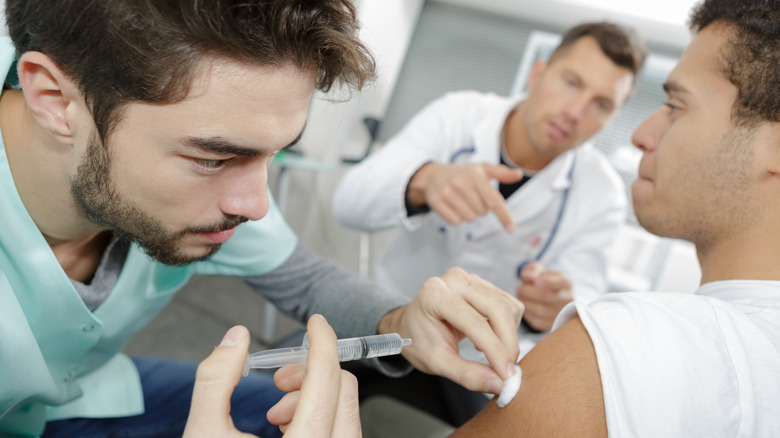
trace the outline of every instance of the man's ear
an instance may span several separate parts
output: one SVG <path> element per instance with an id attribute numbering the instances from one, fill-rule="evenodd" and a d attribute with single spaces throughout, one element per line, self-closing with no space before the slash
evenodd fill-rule
<path id="1" fill-rule="evenodd" d="M 780 122 L 766 122 L 766 126 L 763 128 L 767 131 L 763 134 L 767 136 L 767 143 L 771 150 L 770 155 L 771 157 L 768 163 L 769 172 L 776 177 L 780 177 Z"/>
<path id="2" fill-rule="evenodd" d="M 80 103 L 83 99 L 78 87 L 69 79 L 54 61 L 43 53 L 33 51 L 24 53 L 18 61 L 18 74 L 27 104 L 34 118 L 40 127 L 63 143 L 72 143 L 76 124 L 74 111 L 84 107 Z"/>
<path id="3" fill-rule="evenodd" d="M 546 68 L 548 63 L 544 60 L 538 58 L 534 63 L 529 73 L 527 81 L 527 87 L 529 91 L 534 88 L 536 83 L 541 76 L 543 72 Z"/>

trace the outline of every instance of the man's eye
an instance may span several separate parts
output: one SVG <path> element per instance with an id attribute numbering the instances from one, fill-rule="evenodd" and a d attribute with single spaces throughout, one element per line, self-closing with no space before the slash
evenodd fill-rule
<path id="1" fill-rule="evenodd" d="M 613 108 L 612 105 L 607 102 L 603 101 L 598 101 L 597 104 L 598 109 L 604 112 L 611 112 Z"/>
<path id="2" fill-rule="evenodd" d="M 670 111 L 669 110 L 670 114 L 676 113 L 680 108 L 677 106 L 676 106 L 669 102 L 665 102 L 664 105 L 668 107 Z"/>
<path id="3" fill-rule="evenodd" d="M 226 165 L 231 159 L 218 160 L 200 159 L 194 159 L 198 164 L 204 167 L 211 169 L 218 169 Z"/>

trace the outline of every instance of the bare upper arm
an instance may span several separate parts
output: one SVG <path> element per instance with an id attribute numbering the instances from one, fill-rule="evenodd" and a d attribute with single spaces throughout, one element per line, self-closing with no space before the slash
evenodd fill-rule
<path id="1" fill-rule="evenodd" d="M 607 436 L 606 420 L 601 382 L 597 360 L 591 340 L 580 319 L 575 317 L 548 336 L 526 355 L 520 364 L 523 371 L 521 388 L 511 403 L 503 408 L 498 408 L 493 400 L 486 408 L 470 421 L 455 432 L 451 437 L 481 437 L 556 436 L 603 437 Z"/>

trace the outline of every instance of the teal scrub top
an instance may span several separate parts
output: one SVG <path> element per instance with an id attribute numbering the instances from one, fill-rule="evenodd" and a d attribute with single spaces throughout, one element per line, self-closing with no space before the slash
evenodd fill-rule
<path id="1" fill-rule="evenodd" d="M 210 260 L 181 267 L 166 266 L 150 258 L 136 245 L 132 244 L 117 282 L 105 302 L 93 312 L 88 309 L 59 264 L 47 243 L 23 205 L 12 177 L 4 147 L 0 137 L 0 435 L 12 433 L 24 436 L 38 436 L 48 420 L 78 417 L 95 418 L 136 415 L 143 412 L 143 395 L 138 374 L 131 360 L 120 352 L 130 338 L 153 319 L 192 275 L 226 275 L 245 276 L 262 275 L 278 267 L 288 259 L 297 245 L 297 238 L 285 221 L 272 199 L 268 214 L 261 220 L 240 225 L 233 236 Z M 14 60 L 14 49 L 8 37 L 0 37 L 0 71 L 10 71 Z"/>

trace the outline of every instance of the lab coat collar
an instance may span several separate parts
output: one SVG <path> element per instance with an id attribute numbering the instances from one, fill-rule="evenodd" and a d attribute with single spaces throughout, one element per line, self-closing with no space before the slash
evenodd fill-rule
<path id="1" fill-rule="evenodd" d="M 551 204 L 559 202 L 564 190 L 571 186 L 568 176 L 576 152 L 572 150 L 560 155 L 544 168 L 532 177 L 525 185 L 510 196 L 506 201 L 516 223 L 521 223 L 549 208 Z"/>
<path id="2" fill-rule="evenodd" d="M 517 98 L 511 99 L 507 99 L 503 105 L 498 105 L 486 113 L 472 131 L 472 141 L 476 149 L 472 162 L 485 162 L 497 164 L 500 162 L 500 148 L 502 143 L 503 131 L 503 127 L 508 116 L 526 96 L 518 96 Z"/>
<path id="3" fill-rule="evenodd" d="M 571 171 L 577 151 L 580 147 L 585 147 L 583 145 L 562 154 L 555 158 L 546 168 L 550 167 L 555 177 L 552 183 L 552 189 L 560 191 L 571 187 L 572 183 L 573 175 L 570 175 Z"/>

